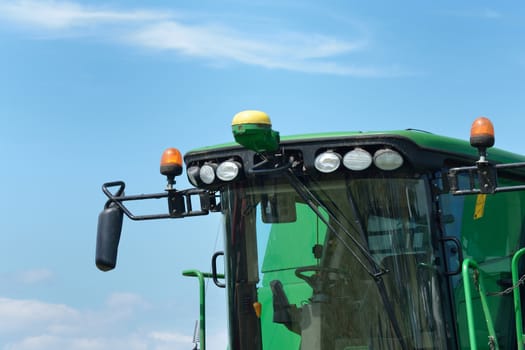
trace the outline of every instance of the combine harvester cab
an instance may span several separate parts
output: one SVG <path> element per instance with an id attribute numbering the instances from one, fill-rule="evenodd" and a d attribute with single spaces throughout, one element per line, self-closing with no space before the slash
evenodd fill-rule
<path id="1" fill-rule="evenodd" d="M 282 137 L 272 128 L 268 115 L 258 111 L 244 111 L 233 117 L 232 128 L 236 143 L 193 150 L 182 157 L 177 149 L 166 149 L 161 161 L 161 173 L 168 178 L 167 189 L 161 193 L 131 196 L 124 195 L 125 184 L 121 181 L 106 183 L 102 189 L 109 199 L 98 219 L 96 265 L 105 272 L 115 267 L 123 217 L 139 220 L 174 218 L 220 213 L 224 218 L 224 251 L 213 255 L 211 272 L 188 270 L 183 274 L 199 278 L 201 292 L 200 349 L 206 348 L 204 279 L 212 278 L 218 287 L 226 288 L 230 350 L 290 349 L 307 350 L 421 349 L 523 349 L 523 336 L 520 286 L 525 279 L 521 259 L 525 242 L 525 157 L 494 149 L 494 129 L 488 118 L 478 118 L 472 126 L 470 143 L 414 130 L 379 132 L 348 132 Z M 142 216 L 134 215 L 126 206 L 126 201 L 167 198 L 168 213 Z M 195 187 L 187 190 L 175 190 L 175 177 L 182 173 L 183 159 L 188 179 Z M 216 259 L 224 255 L 225 274 L 217 272 Z M 198 198 L 199 208 L 193 208 L 194 198 Z"/>

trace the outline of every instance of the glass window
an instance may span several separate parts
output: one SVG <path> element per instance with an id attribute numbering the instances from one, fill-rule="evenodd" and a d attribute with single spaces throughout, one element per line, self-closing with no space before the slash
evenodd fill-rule
<path id="1" fill-rule="evenodd" d="M 447 194 L 440 195 L 440 205 L 442 212 L 442 220 L 445 235 L 456 237 L 460 243 L 464 258 L 470 258 L 477 262 L 480 268 L 479 275 L 483 280 L 487 292 L 494 293 L 499 292 L 511 286 L 510 263 L 513 255 L 523 244 L 523 238 L 525 214 L 525 191 L 503 192 L 490 195 L 478 194 L 458 196 Z M 470 345 L 468 336 L 467 317 L 465 301 L 465 283 L 471 283 L 474 323 L 479 345 L 487 341 L 488 333 L 485 315 L 471 275 L 470 281 L 464 281 L 461 275 L 455 275 L 450 278 L 451 287 L 455 300 L 455 309 L 459 335 L 460 346 L 467 349 Z M 492 296 L 487 299 L 491 319 L 496 331 L 500 348 L 511 348 L 515 342 L 515 328 L 512 298 Z M 455 245 L 447 245 L 445 252 L 449 270 L 455 270 L 460 263 L 457 255 L 453 250 Z M 458 179 L 461 188 L 469 188 L 469 180 L 467 175 L 462 175 Z M 500 185 L 511 184 L 507 179 L 499 178 Z"/>
<path id="2" fill-rule="evenodd" d="M 425 181 L 421 179 L 389 178 L 366 178 L 362 179 L 332 178 L 329 182 L 303 178 L 303 183 L 311 193 L 311 198 L 306 198 L 322 213 L 319 217 L 288 183 L 272 179 L 244 188 L 239 194 L 246 203 L 244 215 L 237 215 L 231 227 L 249 227 L 241 221 L 256 221 L 257 243 L 258 260 L 247 260 L 246 264 L 257 265 L 263 280 L 258 285 L 258 300 L 264 305 L 261 322 L 264 349 L 301 348 L 301 344 L 309 344 L 309 349 L 440 349 L 446 346 L 437 271 L 434 265 L 435 249 L 431 243 L 429 198 Z M 242 252 L 230 251 L 230 255 L 242 256 Z"/>

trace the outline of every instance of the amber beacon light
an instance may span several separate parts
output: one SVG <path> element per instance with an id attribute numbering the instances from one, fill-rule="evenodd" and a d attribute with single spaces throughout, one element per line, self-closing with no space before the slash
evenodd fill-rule
<path id="1" fill-rule="evenodd" d="M 167 148 L 163 153 L 161 158 L 160 165 L 160 173 L 168 178 L 168 187 L 171 188 L 175 182 L 174 178 L 182 173 L 182 157 L 181 153 L 178 149 L 174 148 Z"/>
<path id="2" fill-rule="evenodd" d="M 478 117 L 473 123 L 471 128 L 470 139 L 470 143 L 473 147 L 482 148 L 488 148 L 493 146 L 495 141 L 495 137 L 493 125 L 489 118 L 483 117 Z"/>
<path id="3" fill-rule="evenodd" d="M 478 117 L 473 123 L 471 128 L 470 139 L 470 143 L 472 147 L 476 147 L 478 149 L 480 157 L 479 162 L 486 162 L 486 149 L 492 147 L 495 142 L 495 137 L 494 128 L 492 123 L 489 118 L 483 117 Z"/>

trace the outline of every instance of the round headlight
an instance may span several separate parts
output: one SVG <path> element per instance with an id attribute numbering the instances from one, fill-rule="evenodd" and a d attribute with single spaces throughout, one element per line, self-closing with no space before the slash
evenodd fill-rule
<path id="1" fill-rule="evenodd" d="M 200 169 L 199 174 L 201 181 L 205 183 L 206 184 L 212 184 L 215 180 L 215 172 L 216 164 L 210 164 L 212 163 L 208 164 L 204 164 Z"/>
<path id="2" fill-rule="evenodd" d="M 327 151 L 318 155 L 315 160 L 314 164 L 316 169 L 321 172 L 325 173 L 329 173 L 333 172 L 339 168 L 341 161 L 341 156 L 336 153 L 331 151 Z"/>
<path id="3" fill-rule="evenodd" d="M 355 148 L 355 149 L 346 153 L 343 159 L 343 163 L 346 168 L 356 171 L 360 171 L 366 169 L 371 165 L 372 161 L 372 157 L 370 153 L 365 150 L 361 148 Z"/>
<path id="4" fill-rule="evenodd" d="M 389 149 L 381 149 L 376 151 L 374 155 L 373 160 L 374 164 L 379 168 L 383 170 L 393 170 L 397 169 L 403 165 L 403 157 L 397 152 L 393 150 Z"/>
<path id="5" fill-rule="evenodd" d="M 216 173 L 218 178 L 223 181 L 230 181 L 236 178 L 239 173 L 240 165 L 239 163 L 232 161 L 223 161 L 218 167 Z"/>
<path id="6" fill-rule="evenodd" d="M 200 179 L 200 168 L 197 166 L 192 166 L 188 168 L 187 169 L 187 176 L 190 182 L 193 186 L 198 187 L 202 182 Z"/>

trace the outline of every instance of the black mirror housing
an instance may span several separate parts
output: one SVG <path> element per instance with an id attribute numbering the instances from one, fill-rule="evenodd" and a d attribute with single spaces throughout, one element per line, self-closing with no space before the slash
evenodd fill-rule
<path id="1" fill-rule="evenodd" d="M 95 261 L 97 268 L 103 271 L 108 271 L 114 269 L 116 265 L 118 249 L 121 234 L 123 219 L 123 212 L 121 208 L 113 202 L 108 205 L 106 205 L 102 212 L 99 214 L 97 230 L 96 253 Z"/>

